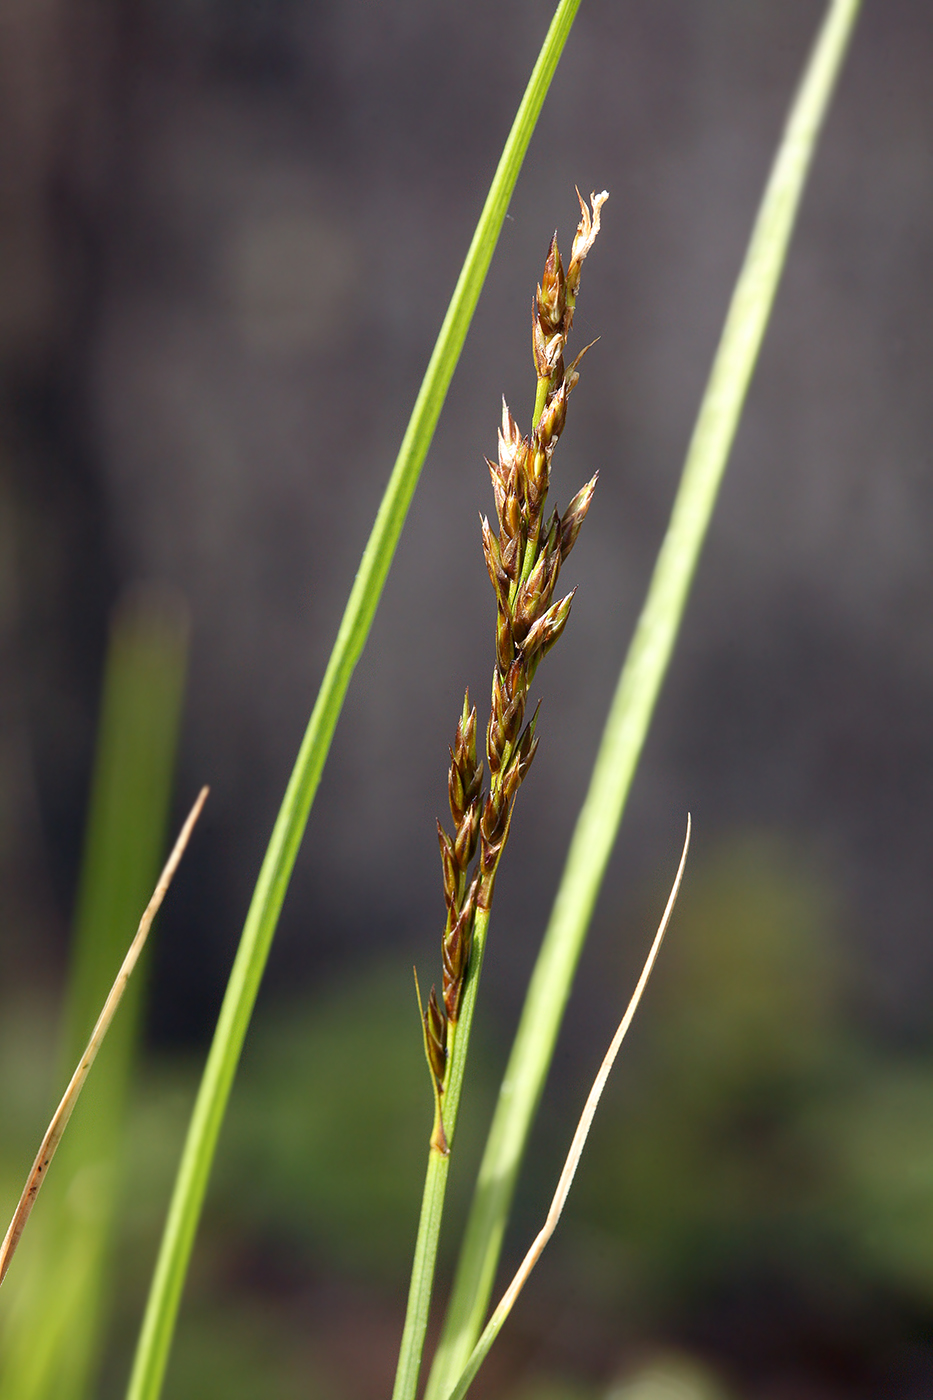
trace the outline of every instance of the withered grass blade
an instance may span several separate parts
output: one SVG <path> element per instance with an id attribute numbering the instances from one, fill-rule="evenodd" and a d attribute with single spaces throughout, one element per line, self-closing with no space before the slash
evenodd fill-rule
<path id="1" fill-rule="evenodd" d="M 663 915 L 637 985 L 598 1071 L 577 1126 L 545 1223 L 539 1232 L 481 1335 L 462 1375 L 449 1400 L 461 1400 L 480 1367 L 553 1233 L 563 1211 L 601 1097 L 619 1050 L 631 1024 L 654 966 L 678 896 L 685 868 L 691 836 L 691 820 L 688 813 L 686 834 L 679 865 Z"/>
<path id="2" fill-rule="evenodd" d="M 44 1136 L 0 1250 L 0 1285 L 4 1279 L 47 1172 L 89 1073 L 146 942 L 150 929 L 176 871 L 209 792 L 208 787 L 203 787 L 183 826 L 140 921 L 137 931 L 106 1000 L 84 1052 Z"/>

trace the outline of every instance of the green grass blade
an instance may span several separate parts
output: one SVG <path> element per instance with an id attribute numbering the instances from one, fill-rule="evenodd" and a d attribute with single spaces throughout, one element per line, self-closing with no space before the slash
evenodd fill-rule
<path id="1" fill-rule="evenodd" d="M 520 167 L 579 1 L 561 0 L 528 84 L 500 160 L 436 344 L 355 581 L 326 671 L 270 840 L 247 917 L 190 1124 L 170 1207 L 128 1390 L 128 1400 L 156 1400 L 161 1389 L 182 1290 L 216 1144 L 242 1046 L 284 897 L 350 677 L 365 643 L 413 492 L 493 253 Z"/>
<path id="2" fill-rule="evenodd" d="M 158 875 L 167 827 L 185 671 L 187 628 L 181 609 L 170 599 L 146 592 L 124 603 L 115 615 L 106 663 L 97 746 L 77 904 L 61 1059 L 66 1082 L 82 1052 Z M 138 969 L 57 1156 L 23 1252 L 13 1266 L 19 1271 L 4 1339 L 0 1386 L 1 1400 L 83 1400 L 93 1389 L 107 1309 L 109 1246 L 119 1190 L 119 1167 L 129 1079 L 136 1053 L 144 985 Z"/>
<path id="3" fill-rule="evenodd" d="M 548 1069 L 571 983 L 655 704 L 677 636 L 695 570 L 773 302 L 812 157 L 859 8 L 858 0 L 836 0 L 829 6 L 792 106 L 761 204 L 696 423 L 667 532 L 606 722 L 589 789 L 578 819 L 551 919 L 533 974 L 481 1166 L 445 1326 L 425 1400 L 446 1400 L 464 1369 L 480 1331 L 490 1295 L 520 1161 Z"/>

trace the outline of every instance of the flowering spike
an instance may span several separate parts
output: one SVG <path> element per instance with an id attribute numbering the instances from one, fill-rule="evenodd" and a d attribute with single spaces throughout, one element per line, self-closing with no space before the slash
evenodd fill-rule
<path id="1" fill-rule="evenodd" d="M 577 381 L 583 351 L 566 368 L 564 356 L 584 261 L 598 233 L 605 193 L 592 196 L 589 209 L 580 198 L 581 214 L 566 272 L 555 235 L 550 241 L 542 275 L 532 300 L 534 361 L 538 378 L 535 411 L 529 435 L 524 437 L 504 398 L 495 461 L 487 459 L 499 528 L 496 534 L 487 517 L 480 515 L 484 559 L 496 597 L 496 647 L 486 739 L 489 789 L 482 791 L 483 764 L 476 757 L 476 716 L 467 691 L 450 756 L 448 791 L 454 836 L 438 827 L 447 915 L 442 943 L 443 980 L 440 1000 L 433 989 L 423 1016 L 426 1054 L 435 1084 L 437 1111 L 432 1146 L 445 1154 L 448 1148 L 440 1105 L 447 1068 L 447 1031 L 458 1019 L 472 953 L 477 911 L 490 908 L 498 865 L 509 834 L 515 799 L 536 754 L 538 708 L 525 724 L 529 688 L 541 659 L 559 638 L 568 619 L 574 594 L 553 602 L 561 566 L 574 545 L 594 494 L 596 476 L 574 496 L 563 515 L 547 506 L 553 453 L 565 426 L 569 395 Z"/>

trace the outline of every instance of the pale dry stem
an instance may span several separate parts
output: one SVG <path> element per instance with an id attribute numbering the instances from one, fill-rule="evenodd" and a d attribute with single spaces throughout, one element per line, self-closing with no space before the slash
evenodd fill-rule
<path id="1" fill-rule="evenodd" d="M 172 880 L 209 792 L 208 787 L 203 787 L 178 837 L 140 921 L 137 931 L 106 1000 L 84 1053 L 46 1132 L 0 1250 L 0 1285 L 4 1279 L 48 1169 L 91 1068 L 145 944 L 149 931 Z"/>
<path id="2" fill-rule="evenodd" d="M 688 813 L 685 840 L 678 868 L 662 918 L 637 985 L 596 1076 L 579 1121 L 545 1222 L 492 1315 L 451 1398 L 455 1400 L 465 1391 L 490 1345 L 506 1319 L 533 1269 L 554 1232 L 563 1210 L 601 1097 L 618 1052 L 630 1026 L 654 966 L 678 896 L 684 872 L 691 837 L 691 819 Z"/>

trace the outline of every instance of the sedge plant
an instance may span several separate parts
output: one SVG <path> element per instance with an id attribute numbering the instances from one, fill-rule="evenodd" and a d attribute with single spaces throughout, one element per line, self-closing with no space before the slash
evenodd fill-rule
<path id="1" fill-rule="evenodd" d="M 830 0 L 795 94 L 759 207 L 696 420 L 668 526 L 611 704 L 585 799 L 579 813 L 545 936 L 534 968 L 490 1128 L 458 1260 L 454 1284 L 426 1393 L 427 1400 L 447 1400 L 479 1337 L 492 1289 L 519 1169 L 595 903 L 685 611 L 695 573 L 773 305 L 815 151 L 858 16 L 860 0 Z"/>
<path id="2" fill-rule="evenodd" d="M 434 1092 L 435 1115 L 404 1331 L 394 1391 L 395 1400 L 413 1400 L 416 1391 L 434 1275 L 446 1182 L 497 872 L 509 833 L 516 797 L 535 757 L 537 711 L 525 722 L 528 693 L 539 664 L 561 636 L 570 615 L 573 594 L 554 600 L 560 569 L 575 544 L 596 488 L 595 476 L 578 491 L 562 514 L 546 511 L 552 457 L 565 423 L 568 399 L 579 378 L 577 367 L 585 350 L 566 366 L 564 352 L 572 325 L 582 266 L 599 232 L 601 210 L 608 193 L 592 194 L 589 210 L 579 195 L 581 215 L 565 274 L 556 235 L 552 238 L 534 302 L 532 342 L 537 381 L 531 433 L 524 437 L 504 401 L 496 462 L 488 461 L 499 525 L 495 534 L 484 516 L 481 521 L 484 558 L 496 598 L 495 662 L 486 737 L 489 789 L 482 790 L 483 767 L 476 754 L 477 714 L 466 695 L 451 754 L 448 785 L 453 838 L 437 822 L 447 916 L 442 941 L 443 980 L 441 1001 L 432 987 L 423 1016 L 425 1049 Z"/>
<path id="3" fill-rule="evenodd" d="M 522 1152 L 542 1088 L 579 954 L 654 708 L 668 665 L 768 318 L 816 144 L 859 8 L 858 0 L 830 0 L 782 137 L 705 393 L 669 525 L 609 714 L 503 1085 L 485 1154 L 448 1315 L 429 1383 L 428 1400 L 462 1396 L 503 1317 L 499 1309 L 480 1338 Z M 536 302 L 535 358 L 539 388 L 528 442 L 505 411 L 498 462 L 491 467 L 499 524 L 498 536 L 484 523 L 484 550 L 497 601 L 496 661 L 486 753 L 491 788 L 481 798 L 474 712 L 466 700 L 452 750 L 450 789 L 454 836 L 440 835 L 448 915 L 442 947 L 445 979 L 424 1008 L 425 1046 L 435 1094 L 435 1116 L 422 1221 L 396 1389 L 398 1399 L 415 1396 L 441 1216 L 443 1186 L 460 1093 L 469 1027 L 498 861 L 508 835 L 515 796 L 534 756 L 535 717 L 526 722 L 525 701 L 537 665 L 566 622 L 570 599 L 552 601 L 557 574 L 592 497 L 591 482 L 561 516 L 544 514 L 549 450 L 559 434 L 575 369 L 562 363 L 577 285 L 557 272 L 556 247 Z M 373 527 L 257 882 L 188 1132 L 128 1390 L 128 1400 L 156 1400 L 161 1392 L 177 1312 L 225 1107 L 289 879 L 349 680 L 366 639 L 399 535 L 532 131 L 579 2 L 561 0 L 509 136 Z M 588 249 L 599 213 L 595 200 L 579 234 Z"/>
<path id="4" fill-rule="evenodd" d="M 499 1330 L 513 1298 L 483 1326 L 521 1162 L 592 913 L 687 602 L 693 578 L 772 307 L 812 157 L 858 11 L 858 0 L 839 0 L 829 6 L 786 121 L 727 317 L 686 459 L 671 518 L 604 729 L 589 789 L 579 816 L 551 918 L 532 977 L 481 1164 L 447 1314 L 428 1385 L 427 1400 L 459 1400 Z M 422 1235 L 439 1232 L 439 1222 L 425 1211 L 436 1194 L 430 1166 L 394 1400 L 414 1400 L 421 1354 L 415 1342 L 426 1330 L 431 1280 L 430 1266 L 422 1258 Z M 484 528 L 487 564 L 500 601 L 505 584 L 496 573 L 495 542 Z M 430 1003 L 425 1032 L 431 1060 Z M 506 422 L 499 442 L 515 437 Z M 492 468 L 497 507 L 500 502 L 496 468 Z M 438 1157 L 436 1132 L 431 1151 Z"/>

